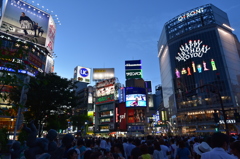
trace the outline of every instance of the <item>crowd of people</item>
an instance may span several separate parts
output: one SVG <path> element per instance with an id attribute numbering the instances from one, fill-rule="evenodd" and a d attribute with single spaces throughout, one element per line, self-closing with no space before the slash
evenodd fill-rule
<path id="1" fill-rule="evenodd" d="M 64 157 L 68 159 L 240 159 L 240 141 L 237 140 L 240 139 L 240 136 L 228 136 L 222 133 L 215 133 L 210 136 L 170 136 L 166 137 L 160 136 L 150 136 L 138 138 L 139 137 L 134 137 L 102 138 L 79 138 L 73 141 L 72 146 L 66 150 Z"/>

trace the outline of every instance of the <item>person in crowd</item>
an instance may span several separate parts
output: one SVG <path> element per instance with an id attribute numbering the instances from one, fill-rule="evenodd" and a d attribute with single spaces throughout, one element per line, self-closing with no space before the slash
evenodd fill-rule
<path id="1" fill-rule="evenodd" d="M 172 138 L 170 141 L 170 145 L 171 155 L 171 159 L 175 159 L 176 157 L 177 146 L 174 139 Z"/>
<path id="2" fill-rule="evenodd" d="M 113 153 L 114 159 L 125 158 L 125 154 L 124 156 L 125 153 L 124 152 L 123 145 L 119 143 L 116 143 L 114 146 L 114 155 Z"/>
<path id="3" fill-rule="evenodd" d="M 161 152 L 161 148 L 159 142 L 155 141 L 157 142 L 154 142 L 154 146 L 153 159 L 164 159 L 164 156 L 162 150 Z"/>
<path id="4" fill-rule="evenodd" d="M 185 145 L 186 145 L 185 142 L 186 141 L 180 141 L 179 143 L 179 147 L 177 151 L 177 159 L 190 159 L 191 156 L 190 151 Z"/>
<path id="5" fill-rule="evenodd" d="M 200 144 L 199 141 L 199 140 L 196 136 L 194 139 L 194 143 L 192 149 L 193 154 L 194 158 L 197 158 L 197 154 L 198 155 L 195 151 L 194 147 Z M 190 150 L 191 150 L 191 149 L 190 148 Z"/>
<path id="6" fill-rule="evenodd" d="M 100 143 L 100 148 L 104 150 L 105 151 L 107 147 L 107 143 L 105 138 L 103 137 Z"/>
<path id="7" fill-rule="evenodd" d="M 236 159 L 240 159 L 240 141 L 236 141 L 234 142 L 230 145 L 231 151 L 232 154 L 238 158 Z"/>
<path id="8" fill-rule="evenodd" d="M 77 156 L 77 151 L 74 149 L 70 149 L 67 153 L 67 159 L 77 159 L 78 155 Z"/>
<path id="9" fill-rule="evenodd" d="M 90 159 L 101 159 L 103 155 L 102 154 L 101 152 L 93 152 L 90 157 Z"/>
<path id="10" fill-rule="evenodd" d="M 165 141 L 162 139 L 160 139 L 159 142 L 160 146 L 164 156 L 164 159 L 168 159 L 168 155 L 170 155 L 170 149 L 165 145 Z"/>
<path id="11" fill-rule="evenodd" d="M 106 150 L 110 151 L 111 147 L 111 143 L 109 138 L 107 138 L 106 141 Z"/>
<path id="12" fill-rule="evenodd" d="M 126 152 L 127 150 L 128 142 L 127 144 L 127 139 L 125 137 L 123 140 L 123 146 L 125 154 L 124 154 L 126 159 L 128 158 L 126 157 L 128 157 Z"/>
<path id="13" fill-rule="evenodd" d="M 147 143 L 148 149 L 148 153 L 152 155 L 153 155 L 154 149 L 154 145 L 153 147 L 152 141 L 148 140 Z"/>
<path id="14" fill-rule="evenodd" d="M 84 153 L 86 150 L 86 146 L 85 148 L 83 139 L 79 138 L 77 141 L 77 145 L 72 148 L 75 148 L 78 154 L 78 159 L 84 159 Z"/>
<path id="15" fill-rule="evenodd" d="M 129 159 L 138 159 L 138 157 L 142 155 L 141 148 L 140 150 L 141 141 L 139 139 L 135 139 L 134 141 L 135 147 L 132 149 L 131 154 L 131 158 Z"/>
<path id="16" fill-rule="evenodd" d="M 194 147 L 194 151 L 196 154 L 194 158 L 195 159 L 200 159 L 202 154 L 211 150 L 213 149 L 205 142 L 201 142 L 203 143 L 197 145 Z"/>
<path id="17" fill-rule="evenodd" d="M 203 153 L 201 156 L 201 159 L 236 159 L 235 157 L 227 153 L 226 151 L 228 147 L 228 136 L 225 134 L 218 132 L 219 133 L 214 133 L 211 138 L 211 143 L 213 144 L 211 144 L 213 148 L 211 151 Z"/>
<path id="18" fill-rule="evenodd" d="M 129 138 L 128 141 L 128 145 L 126 149 L 127 158 L 130 159 L 131 159 L 130 156 L 131 158 L 131 153 L 133 149 L 134 148 L 137 146 L 133 145 L 133 139 Z"/>
<path id="19" fill-rule="evenodd" d="M 152 154 L 151 156 L 148 152 L 148 146 L 146 144 L 142 144 L 140 147 L 140 152 L 141 150 L 142 155 L 137 158 L 139 159 L 153 159 Z"/>
<path id="20" fill-rule="evenodd" d="M 86 150 L 84 154 L 84 159 L 90 159 L 91 154 L 93 153 L 92 148 L 92 140 L 86 140 Z"/>

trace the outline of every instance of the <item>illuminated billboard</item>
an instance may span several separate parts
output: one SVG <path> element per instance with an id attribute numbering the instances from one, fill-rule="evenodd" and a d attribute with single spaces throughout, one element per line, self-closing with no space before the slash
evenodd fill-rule
<path id="1" fill-rule="evenodd" d="M 46 73 L 50 73 L 54 72 L 54 62 L 53 58 L 52 58 L 48 56 L 46 58 L 45 71 Z"/>
<path id="2" fill-rule="evenodd" d="M 56 26 L 54 21 L 51 15 L 49 21 L 48 25 L 48 29 L 46 41 L 45 45 L 47 49 L 51 52 L 53 51 L 54 47 L 55 38 L 56 32 Z"/>
<path id="3" fill-rule="evenodd" d="M 104 96 L 111 94 L 114 94 L 115 90 L 115 86 L 114 85 L 110 85 L 112 86 L 103 87 L 96 90 L 96 95 L 97 97 Z"/>
<path id="4" fill-rule="evenodd" d="M 102 97 L 96 98 L 96 102 L 94 103 L 98 104 L 101 104 L 115 101 L 114 96 L 112 93 L 111 95 L 109 95 Z"/>
<path id="5" fill-rule="evenodd" d="M 125 61 L 125 70 L 141 70 L 142 68 L 141 60 L 127 60 L 129 61 Z"/>
<path id="6" fill-rule="evenodd" d="M 146 94 L 130 94 L 126 95 L 126 107 L 145 107 L 146 105 Z"/>
<path id="7" fill-rule="evenodd" d="M 133 79 L 138 78 L 142 78 L 143 77 L 142 74 L 142 70 L 126 70 L 125 74 L 126 72 L 126 79 L 130 79 L 135 78 Z"/>
<path id="8" fill-rule="evenodd" d="M 144 109 L 128 109 L 128 123 L 144 123 L 146 118 L 145 116 L 145 112 Z"/>
<path id="9" fill-rule="evenodd" d="M 112 79 L 107 79 L 96 83 L 96 88 L 108 87 L 111 86 L 115 85 L 116 79 L 117 78 L 110 78 Z"/>
<path id="10" fill-rule="evenodd" d="M 21 0 L 15 1 L 17 0 L 7 0 L 5 10 L 3 14 L 2 21 L 0 29 L 1 31 L 6 32 L 22 39 L 28 40 L 30 41 L 34 41 L 39 44 L 47 47 L 46 42 L 47 38 L 49 38 L 52 40 L 54 39 L 53 35 L 51 38 L 47 35 L 48 31 L 49 22 L 50 16 L 49 14 Z"/>
<path id="11" fill-rule="evenodd" d="M 109 79 L 113 78 L 115 76 L 114 73 L 114 68 L 94 68 L 93 71 L 93 80 L 95 81 Z"/>
<path id="12" fill-rule="evenodd" d="M 91 70 L 90 68 L 82 67 L 81 66 L 77 66 L 76 68 L 75 66 L 74 73 L 74 80 L 77 81 L 88 83 L 90 83 L 90 79 L 91 75 L 90 77 Z"/>

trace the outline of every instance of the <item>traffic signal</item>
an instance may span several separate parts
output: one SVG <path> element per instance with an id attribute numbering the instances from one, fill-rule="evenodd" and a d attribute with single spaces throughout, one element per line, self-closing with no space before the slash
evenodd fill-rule
<path id="1" fill-rule="evenodd" d="M 240 122 L 240 117 L 239 113 L 234 113 L 234 115 L 236 122 Z"/>
<path id="2" fill-rule="evenodd" d="M 214 119 L 214 120 L 217 124 L 219 121 L 218 113 L 213 113 Z"/>
<path id="3" fill-rule="evenodd" d="M 219 132 L 219 128 L 217 126 L 215 129 L 216 132 Z"/>

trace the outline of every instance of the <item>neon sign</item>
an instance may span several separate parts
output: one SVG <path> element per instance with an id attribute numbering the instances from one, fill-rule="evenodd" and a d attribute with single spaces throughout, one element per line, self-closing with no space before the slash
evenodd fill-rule
<path id="1" fill-rule="evenodd" d="M 188 18 L 198 14 L 201 13 L 203 13 L 204 9 L 205 8 L 202 8 L 198 9 L 194 11 L 189 12 L 183 15 L 178 17 L 178 21 L 182 21 Z"/>
<path id="2" fill-rule="evenodd" d="M 211 59 L 210 63 L 212 68 L 213 69 L 209 69 L 207 66 L 207 64 L 204 60 L 202 63 L 198 64 L 195 65 L 195 63 L 193 60 L 192 64 L 192 68 L 188 66 L 188 67 L 185 68 L 184 66 L 180 72 L 178 68 L 175 69 L 175 72 L 176 78 L 180 78 L 182 74 L 183 75 L 187 75 L 189 76 L 193 74 L 191 73 L 197 73 L 195 72 L 202 73 L 203 71 L 207 71 L 211 70 L 213 71 L 217 70 L 217 69 L 214 59 Z"/>
<path id="3" fill-rule="evenodd" d="M 181 45 L 181 47 L 179 48 L 181 52 L 180 54 L 179 52 L 177 57 L 176 55 L 176 60 L 181 61 L 185 61 L 191 58 L 198 57 L 202 57 L 205 52 L 206 54 L 209 49 L 210 51 L 210 47 L 207 46 L 209 45 L 202 45 L 201 47 L 202 41 L 198 40 L 196 41 L 195 39 L 194 41 L 190 40 L 189 39 L 189 43 L 185 43 L 185 46 Z M 195 70 L 194 72 L 196 72 Z"/>

